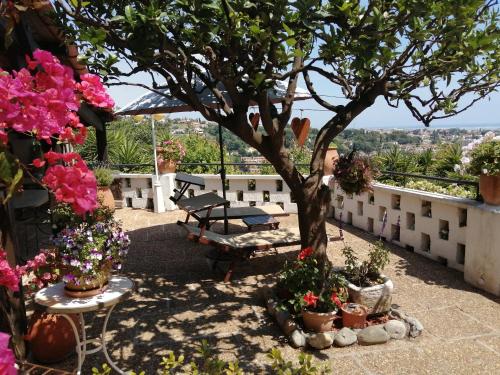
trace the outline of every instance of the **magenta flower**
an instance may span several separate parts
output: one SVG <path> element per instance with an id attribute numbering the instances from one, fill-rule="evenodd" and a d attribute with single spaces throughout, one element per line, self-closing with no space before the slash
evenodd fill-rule
<path id="1" fill-rule="evenodd" d="M 0 332 L 0 374 L 5 375 L 16 375 L 18 372 L 15 363 L 15 357 L 11 349 L 9 349 L 9 341 L 10 337 L 7 333 Z"/>

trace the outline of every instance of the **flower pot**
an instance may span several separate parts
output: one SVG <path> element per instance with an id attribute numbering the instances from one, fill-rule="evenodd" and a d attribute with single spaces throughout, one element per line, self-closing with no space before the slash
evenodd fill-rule
<path id="1" fill-rule="evenodd" d="M 366 306 L 369 314 L 373 314 L 384 313 L 390 310 L 392 302 L 393 283 L 389 278 L 381 274 L 380 277 L 384 282 L 373 286 L 365 287 L 359 287 L 349 282 L 347 286 L 350 301 Z"/>
<path id="2" fill-rule="evenodd" d="M 328 148 L 325 159 L 324 166 L 324 176 L 333 175 L 334 165 L 336 161 L 339 157 L 336 146 L 332 148 Z"/>
<path id="3" fill-rule="evenodd" d="M 75 350 L 76 342 L 75 336 L 72 328 L 68 320 L 59 314 L 51 314 L 37 310 L 35 310 L 29 322 L 28 334 L 25 339 L 30 343 L 31 352 L 35 359 L 39 362 L 48 364 L 62 361 Z M 80 323 L 76 314 L 70 314 L 71 318 L 80 332 Z"/>
<path id="4" fill-rule="evenodd" d="M 112 211 L 116 210 L 115 209 L 115 201 L 112 192 L 110 188 L 106 186 L 99 186 L 97 189 L 97 196 L 98 200 L 100 203 L 100 205 L 108 208 Z"/>
<path id="5" fill-rule="evenodd" d="M 158 170 L 160 174 L 173 173 L 175 173 L 177 165 L 178 164 L 174 161 L 170 160 L 158 160 Z"/>
<path id="6" fill-rule="evenodd" d="M 72 281 L 65 282 L 65 286 L 64 290 L 66 295 L 73 298 L 84 298 L 94 296 L 103 293 L 107 286 L 110 276 L 110 267 L 105 267 L 99 271 L 91 278 L 79 277 Z"/>
<path id="7" fill-rule="evenodd" d="M 365 327 L 366 322 L 366 318 L 368 314 L 368 308 L 362 305 L 354 303 L 344 303 L 341 308 L 342 314 L 342 319 L 343 327 L 355 328 L 359 328 L 361 329 Z"/>
<path id="8" fill-rule="evenodd" d="M 302 312 L 302 316 L 305 328 L 308 330 L 319 333 L 322 332 L 327 332 L 332 330 L 334 320 L 338 317 L 336 311 L 324 313 L 315 312 L 304 310 Z"/>
<path id="9" fill-rule="evenodd" d="M 485 203 L 491 205 L 500 205 L 500 174 L 496 175 L 488 175 L 480 174 L 479 187 L 480 193 Z"/>

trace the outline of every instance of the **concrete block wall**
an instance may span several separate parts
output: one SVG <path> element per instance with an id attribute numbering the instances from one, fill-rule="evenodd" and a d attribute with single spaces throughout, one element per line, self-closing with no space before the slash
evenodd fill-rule
<path id="1" fill-rule="evenodd" d="M 122 198 L 122 207 L 129 207 L 141 209 L 154 209 L 153 192 L 153 180 L 154 176 L 149 174 L 134 174 L 122 173 L 114 177 L 120 179 Z"/>
<path id="2" fill-rule="evenodd" d="M 382 235 L 385 239 L 409 250 L 463 272 L 465 280 L 480 288 L 500 296 L 500 207 L 494 207 L 472 200 L 375 183 L 372 191 L 352 196 L 347 194 L 335 183 L 332 189 L 332 202 L 335 218 L 376 235 Z M 381 234 L 384 212 L 387 212 L 387 222 L 383 233 Z"/>

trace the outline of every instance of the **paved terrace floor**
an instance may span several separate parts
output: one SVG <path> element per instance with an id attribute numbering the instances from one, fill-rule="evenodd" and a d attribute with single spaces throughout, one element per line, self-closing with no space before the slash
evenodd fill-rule
<path id="1" fill-rule="evenodd" d="M 142 369 L 148 374 L 155 374 L 162 357 L 170 350 L 192 354 L 196 343 L 205 338 L 210 342 L 222 358 L 230 360 L 238 359 L 244 370 L 252 374 L 270 374 L 266 352 L 277 346 L 288 360 L 296 360 L 300 351 L 290 347 L 278 327 L 266 313 L 261 293 L 262 288 L 273 285 L 277 273 L 285 260 L 296 258 L 298 248 L 281 248 L 278 255 L 271 253 L 258 256 L 238 267 L 231 283 L 225 284 L 207 265 L 205 254 L 210 247 L 187 241 L 183 230 L 175 222 L 185 217 L 181 211 L 157 214 L 142 210 L 122 209 L 116 211 L 116 217 L 122 221 L 133 242 L 124 273 L 136 282 L 137 290 L 133 298 L 119 305 L 113 314 L 108 328 L 112 357 L 125 369 Z M 393 303 L 420 320 L 425 328 L 423 336 L 413 340 L 391 341 L 387 344 L 367 347 L 332 348 L 321 351 L 310 351 L 317 361 L 329 361 L 334 374 L 500 374 L 500 298 L 485 294 L 465 283 L 461 273 L 395 246 L 391 246 L 390 264 L 384 272 L 393 279 L 395 286 Z M 346 241 L 360 254 L 366 255 L 369 245 L 375 237 L 348 226 L 345 230 Z M 328 253 L 334 264 L 343 264 L 340 254 L 341 242 L 329 243 Z M 105 362 L 104 356 L 100 353 L 87 357 L 83 373 L 90 374 L 92 366 Z M 296 226 L 297 217 L 293 215 L 282 219 L 282 226 Z M 326 226 L 330 236 L 338 236 L 338 225 L 332 221 Z M 239 221 L 232 221 L 231 231 L 243 230 Z M 69 359 L 62 365 L 67 368 L 75 362 Z"/>

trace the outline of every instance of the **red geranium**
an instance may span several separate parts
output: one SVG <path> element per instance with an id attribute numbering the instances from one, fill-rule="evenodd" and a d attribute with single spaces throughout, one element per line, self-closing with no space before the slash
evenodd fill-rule
<path id="1" fill-rule="evenodd" d="M 311 306 L 316 307 L 316 304 L 319 298 L 320 297 L 315 296 L 313 292 L 309 291 L 310 292 L 307 292 L 303 299 L 307 304 L 307 306 Z"/>
<path id="2" fill-rule="evenodd" d="M 338 293 L 333 292 L 330 298 L 332 302 L 333 302 L 340 308 L 342 306 L 342 302 L 341 301 L 337 294 Z"/>
<path id="3" fill-rule="evenodd" d="M 304 249 L 299 253 L 298 258 L 299 260 L 303 260 L 313 254 L 314 251 L 312 247 L 308 247 Z"/>

